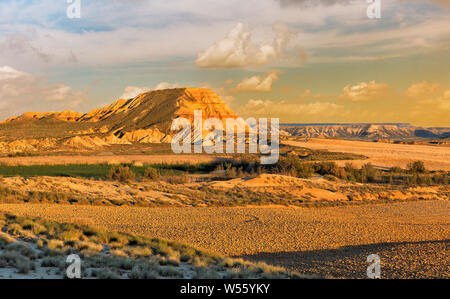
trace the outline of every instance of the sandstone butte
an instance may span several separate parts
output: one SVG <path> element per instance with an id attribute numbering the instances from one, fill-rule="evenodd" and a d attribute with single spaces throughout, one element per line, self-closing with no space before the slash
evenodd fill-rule
<path id="1" fill-rule="evenodd" d="M 10 140 L 0 141 L 0 152 L 9 152 L 29 150 L 39 150 L 43 147 L 59 146 L 90 149 L 115 144 L 128 144 L 132 142 L 147 143 L 153 143 L 170 142 L 171 138 L 175 132 L 170 130 L 172 122 L 175 118 L 182 117 L 193 120 L 194 110 L 201 110 L 204 119 L 209 118 L 217 118 L 223 120 L 227 118 L 237 118 L 237 116 L 218 95 L 208 88 L 177 88 L 175 89 L 157 90 L 144 93 L 130 99 L 121 99 L 105 107 L 93 110 L 87 113 L 80 113 L 71 111 L 57 112 L 27 112 L 20 116 L 10 118 L 0 123 L 0 136 L 4 137 L 8 131 L 24 131 L 24 135 L 10 133 Z M 26 138 L 27 127 L 33 127 L 33 135 L 37 134 L 42 138 Z"/>

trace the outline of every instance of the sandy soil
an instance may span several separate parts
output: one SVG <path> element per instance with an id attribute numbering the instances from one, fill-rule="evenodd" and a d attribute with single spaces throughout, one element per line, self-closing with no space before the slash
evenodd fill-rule
<path id="1" fill-rule="evenodd" d="M 214 162 L 221 158 L 210 155 L 107 155 L 103 156 L 43 156 L 21 157 L 0 157 L 0 164 L 13 165 L 48 165 L 71 164 L 96 164 L 107 163 L 111 164 L 130 163 L 156 164 L 160 163 L 177 164 L 190 163 L 188 164 L 207 163 Z"/>
<path id="2" fill-rule="evenodd" d="M 327 150 L 335 152 L 343 152 L 366 155 L 370 160 L 356 161 L 351 161 L 356 167 L 369 162 L 377 166 L 391 167 L 394 166 L 405 167 L 410 162 L 418 160 L 424 161 L 425 165 L 432 170 L 450 170 L 450 147 L 422 145 L 414 145 L 396 144 L 356 141 L 327 139 L 307 139 L 300 141 L 286 141 L 285 143 L 292 146 L 297 146 L 317 150 Z M 339 164 L 344 165 L 347 161 L 337 161 Z"/>
<path id="3" fill-rule="evenodd" d="M 160 192 L 145 188 L 145 187 L 154 185 L 151 183 L 129 184 L 112 181 L 98 181 L 80 178 L 56 177 L 32 177 L 28 178 L 22 177 L 9 177 L 0 179 L 0 187 L 5 187 L 11 190 L 31 192 L 52 192 L 70 195 L 75 198 L 96 199 L 106 201 L 104 202 L 121 201 L 132 203 L 139 202 L 144 203 L 148 203 L 156 201 L 177 204 L 179 203 L 172 199 L 171 195 L 164 192 Z"/>
<path id="4" fill-rule="evenodd" d="M 112 231 L 130 232 L 155 237 L 159 237 L 183 242 L 218 253 L 234 256 L 249 256 L 254 259 L 262 259 L 275 264 L 284 263 L 278 255 L 312 252 L 317 262 L 327 262 L 319 253 L 325 250 L 341 250 L 340 259 L 345 259 L 348 254 L 354 255 L 351 250 L 343 250 L 342 246 L 356 246 L 356 248 L 374 243 L 374 253 L 378 253 L 376 244 L 392 243 L 443 241 L 450 239 L 450 216 L 449 211 L 450 205 L 449 201 L 423 201 L 403 203 L 323 208 L 252 207 L 232 208 L 140 208 L 54 205 L 12 204 L 0 205 L 0 210 L 18 215 L 37 216 L 64 222 L 72 222 L 100 226 Z M 412 255 L 404 257 L 401 263 L 392 267 L 400 267 L 404 261 L 409 263 L 418 259 L 429 260 L 429 255 L 434 253 L 427 250 L 408 250 Z M 341 265 L 334 269 L 335 265 L 332 261 L 321 268 L 327 270 L 329 275 L 336 274 Z M 290 267 L 300 270 L 305 269 L 291 257 L 289 263 Z M 437 271 L 435 267 L 431 267 L 432 271 Z"/>
<path id="5" fill-rule="evenodd" d="M 254 178 L 240 178 L 224 181 L 218 181 L 173 185 L 148 181 L 129 183 L 122 183 L 114 181 L 91 180 L 80 178 L 54 177 L 9 177 L 0 179 L 0 187 L 22 192 L 24 198 L 28 198 L 27 192 L 41 192 L 62 194 L 76 199 L 82 204 L 87 204 L 86 199 L 105 205 L 115 205 L 124 204 L 142 206 L 168 205 L 181 206 L 198 206 L 204 204 L 224 206 L 223 200 L 216 198 L 213 203 L 208 202 L 216 197 L 215 193 L 205 193 L 200 190 L 203 186 L 222 191 L 240 187 L 241 192 L 254 192 L 253 203 L 258 204 L 270 203 L 270 196 L 279 196 L 281 201 L 275 201 L 279 204 L 298 205 L 305 201 L 311 202 L 318 201 L 337 201 L 348 202 L 350 197 L 354 201 L 363 200 L 367 201 L 388 200 L 398 200 L 437 199 L 449 200 L 450 187 L 405 187 L 401 189 L 391 189 L 387 187 L 369 187 L 360 183 L 333 182 L 317 177 L 310 179 L 301 179 L 280 175 L 262 174 Z M 258 192 L 262 192 L 269 196 L 264 202 Z M 1 201 L 5 203 L 19 203 L 12 201 Z M 39 201 L 30 201 L 36 203 Z"/>

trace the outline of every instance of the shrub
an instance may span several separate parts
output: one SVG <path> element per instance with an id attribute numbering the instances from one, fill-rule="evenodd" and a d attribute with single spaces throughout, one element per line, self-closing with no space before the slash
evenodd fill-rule
<path id="1" fill-rule="evenodd" d="M 173 277 L 182 278 L 183 276 L 182 272 L 181 274 L 177 267 L 171 266 L 163 266 L 165 267 L 160 267 L 159 272 L 160 275 L 166 277 Z"/>
<path id="2" fill-rule="evenodd" d="M 47 247 L 50 249 L 59 249 L 63 247 L 64 246 L 64 242 L 60 240 L 51 239 L 53 240 L 49 240 L 48 243 Z"/>
<path id="3" fill-rule="evenodd" d="M 33 259 L 37 257 L 37 253 L 25 243 L 18 242 L 14 242 L 7 245 L 5 249 L 5 252 L 14 252 L 21 255 L 25 257 L 31 258 Z"/>
<path id="4" fill-rule="evenodd" d="M 282 158 L 276 165 L 275 172 L 283 173 L 302 178 L 306 178 L 310 177 L 314 174 L 314 170 L 313 166 L 309 163 L 305 163 L 300 160 L 297 156 L 288 156 L 290 157 Z"/>
<path id="5" fill-rule="evenodd" d="M 44 267 L 50 267 L 61 268 L 65 268 L 66 264 L 66 262 L 65 258 L 61 256 L 56 256 L 54 257 L 50 256 L 46 256 L 48 257 L 44 257 L 41 263 L 41 266 Z"/>
<path id="6" fill-rule="evenodd" d="M 153 168 L 147 168 L 144 173 L 144 178 L 155 181 L 156 179 L 157 181 L 160 177 L 160 175 L 157 169 Z"/>
<path id="7" fill-rule="evenodd" d="M 24 257 L 25 258 L 20 258 L 16 259 L 16 267 L 20 274 L 28 274 L 30 270 L 34 268 L 36 266 L 28 258 Z"/>
<path id="8" fill-rule="evenodd" d="M 151 249 L 149 247 L 141 246 L 135 246 L 133 247 L 126 247 L 124 250 L 125 253 L 134 258 L 143 257 L 149 257 L 153 253 Z"/>
<path id="9" fill-rule="evenodd" d="M 121 275 L 118 274 L 118 273 L 111 269 L 107 268 L 99 270 L 96 271 L 96 276 L 100 279 L 106 280 L 104 279 L 114 280 L 121 279 Z"/>
<path id="10" fill-rule="evenodd" d="M 315 172 L 321 175 L 328 175 L 339 176 L 340 170 L 338 166 L 335 162 L 323 162 L 321 163 L 316 163 L 314 164 L 314 168 Z"/>
<path id="11" fill-rule="evenodd" d="M 123 182 L 130 182 L 136 179 L 136 174 L 127 166 L 121 166 L 117 168 L 112 168 L 109 173 L 108 176 L 109 179 L 118 181 Z"/>
<path id="12" fill-rule="evenodd" d="M 16 242 L 17 241 L 8 234 L 3 232 L 0 232 L 0 246 L 5 245 Z"/>
<path id="13" fill-rule="evenodd" d="M 129 275 L 130 280 L 131 279 L 153 279 L 160 278 L 159 273 L 159 266 L 150 264 L 139 264 L 134 267 Z"/>
<path id="14" fill-rule="evenodd" d="M 173 176 L 168 176 L 164 177 L 164 179 L 167 183 L 174 184 L 184 184 L 189 183 L 191 182 L 191 178 L 189 176 L 185 175 L 171 175 Z"/>
<path id="15" fill-rule="evenodd" d="M 68 241 L 78 241 L 82 235 L 83 234 L 82 231 L 75 229 L 71 229 L 73 230 L 66 230 L 59 234 L 60 239 L 65 242 Z"/>
<path id="16" fill-rule="evenodd" d="M 422 173 L 426 173 L 427 171 L 427 170 L 423 161 L 414 161 L 416 162 L 409 163 L 408 166 L 408 171 L 413 174 Z"/>
<path id="17" fill-rule="evenodd" d="M 40 234 L 44 232 L 46 232 L 46 228 L 38 223 L 34 222 L 30 220 L 26 220 L 22 225 L 23 229 L 32 231 L 35 234 Z"/>
<path id="18" fill-rule="evenodd" d="M 369 182 L 375 182 L 377 177 L 377 172 L 376 170 L 371 163 L 370 163 L 363 165 L 361 169 L 361 181 L 364 182 L 368 181 Z"/>
<path id="19" fill-rule="evenodd" d="M 80 251 L 87 250 L 95 252 L 100 252 L 103 250 L 103 246 L 101 244 L 93 243 L 95 242 L 84 241 L 80 241 L 76 243 L 74 247 Z"/>
<path id="20" fill-rule="evenodd" d="M 110 253 L 112 256 L 121 257 L 128 257 L 128 254 L 123 251 L 124 250 L 118 249 L 111 249 Z"/>
<path id="21" fill-rule="evenodd" d="M 14 267 L 20 272 L 18 273 L 27 274 L 30 270 L 35 268 L 35 264 L 29 258 L 22 255 L 18 252 L 10 251 L 5 251 L 4 253 L 0 255 L 0 267 L 4 268 L 5 267 Z"/>
<path id="22" fill-rule="evenodd" d="M 390 172 L 395 173 L 402 173 L 404 172 L 402 168 L 394 166 L 395 167 L 391 167 Z"/>

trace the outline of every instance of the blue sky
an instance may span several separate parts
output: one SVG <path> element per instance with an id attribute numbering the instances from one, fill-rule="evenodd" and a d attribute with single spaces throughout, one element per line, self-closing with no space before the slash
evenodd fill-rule
<path id="1" fill-rule="evenodd" d="M 368 19 L 366 12 L 368 5 L 365 0 L 332 1 L 322 0 L 249 0 L 245 1 L 179 0 L 137 0 L 81 1 L 81 19 L 69 19 L 65 13 L 69 5 L 65 0 L 19 1 L 0 1 L 0 119 L 31 110 L 43 111 L 69 109 L 83 112 L 110 103 L 118 98 L 151 89 L 184 86 L 209 87 L 219 93 L 230 106 L 242 116 L 275 116 L 286 122 L 409 122 L 421 125 L 450 125 L 447 115 L 450 111 L 450 19 L 449 1 L 431 0 L 382 0 L 382 19 Z"/>

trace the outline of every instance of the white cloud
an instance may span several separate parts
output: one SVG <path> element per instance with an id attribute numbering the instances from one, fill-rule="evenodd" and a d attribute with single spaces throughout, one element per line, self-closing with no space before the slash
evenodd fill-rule
<path id="1" fill-rule="evenodd" d="M 88 1 L 83 4 L 83 22 L 65 22 L 65 3 L 56 4 L 51 0 L 21 2 L 9 0 L 0 2 L 0 53 L 0 65 L 14 63 L 14 67 L 43 70 L 47 65 L 69 67 L 74 64 L 84 67 L 99 67 L 149 61 L 167 62 L 176 57 L 186 63 L 199 58 L 198 62 L 205 67 L 238 67 L 242 65 L 262 65 L 277 59 L 276 48 L 287 40 L 299 41 L 281 27 L 277 29 L 278 41 L 270 41 L 270 25 L 280 20 L 293 27 L 301 28 L 301 41 L 304 52 L 299 52 L 304 59 L 307 52 L 308 62 L 372 60 L 393 57 L 397 57 L 445 49 L 449 47 L 450 20 L 443 10 L 411 11 L 409 5 L 400 4 L 396 1 L 383 2 L 383 10 L 393 12 L 382 16 L 386 26 L 376 26 L 364 14 L 367 7 L 365 1 L 355 0 L 349 5 L 334 0 L 289 0 L 271 1 L 251 0 L 245 1 L 231 0 L 223 2 L 204 0 L 154 1 L 135 1 L 134 5 L 127 5 L 125 1 L 112 1 L 106 5 L 100 1 Z M 228 37 L 212 46 L 213 42 L 221 39 L 233 25 L 242 20 L 254 26 L 255 30 L 250 31 L 244 28 L 235 36 Z M 280 6 L 280 2 L 289 3 L 299 2 L 336 3 L 336 5 Z M 210 46 L 217 49 L 206 60 L 197 54 Z M 264 42 L 252 42 L 252 38 Z M 290 62 L 285 65 L 297 65 Z"/>
<path id="2" fill-rule="evenodd" d="M 439 97 L 436 101 L 438 105 L 438 109 L 439 108 L 443 110 L 450 111 L 450 90 L 446 90 L 441 97 Z"/>
<path id="3" fill-rule="evenodd" d="M 435 95 L 439 92 L 440 86 L 438 83 L 431 83 L 427 81 L 421 81 L 423 82 L 416 83 L 410 86 L 406 92 L 407 96 L 412 98 L 423 99 Z"/>
<path id="4" fill-rule="evenodd" d="M 437 97 L 433 97 L 429 94 L 425 97 L 417 97 L 418 101 L 417 102 L 419 110 L 424 108 L 426 107 L 430 108 L 436 112 L 439 112 L 439 110 L 443 110 L 446 111 L 450 110 L 450 89 L 446 90 L 442 93 L 442 94 Z"/>
<path id="5" fill-rule="evenodd" d="M 347 4 L 353 1 L 351 0 L 274 0 L 278 2 L 279 2 L 282 7 L 299 6 L 303 6 L 303 7 L 307 6 L 311 6 L 324 5 L 326 6 L 338 4 Z"/>
<path id="6" fill-rule="evenodd" d="M 281 57 L 289 41 L 295 36 L 297 32 L 288 28 L 287 24 L 279 23 L 273 24 L 273 30 L 275 34 L 275 38 L 271 44 L 267 43 L 257 44 L 252 41 L 252 34 L 243 23 L 238 23 L 228 34 L 225 38 L 210 46 L 206 51 L 199 53 L 196 62 L 197 66 L 201 68 L 231 68 L 264 65 L 274 61 L 277 58 Z"/>
<path id="7" fill-rule="evenodd" d="M 140 94 L 150 91 L 151 89 L 147 87 L 139 87 L 133 86 L 129 86 L 127 87 L 126 87 L 123 93 L 120 98 L 123 99 L 130 99 L 135 97 Z"/>
<path id="8" fill-rule="evenodd" d="M 171 89 L 178 88 L 182 87 L 180 85 L 176 83 L 162 82 L 158 84 L 154 89 L 154 90 Z"/>
<path id="9" fill-rule="evenodd" d="M 256 75 L 248 78 L 243 79 L 233 90 L 235 92 L 257 91 L 260 92 L 270 92 L 273 90 L 273 86 L 274 82 L 278 80 L 279 76 L 278 77 L 279 71 L 272 71 L 267 73 L 264 77 L 260 75 Z"/>
<path id="10" fill-rule="evenodd" d="M 355 102 L 364 102 L 381 99 L 388 93 L 389 89 L 388 85 L 385 83 L 377 83 L 374 81 L 367 82 L 369 83 L 364 82 L 360 82 L 354 85 L 348 85 L 344 87 L 342 93 L 339 97 L 339 99 L 344 100 Z"/>
<path id="11" fill-rule="evenodd" d="M 442 96 L 441 97 L 437 99 L 438 105 L 439 108 L 441 109 L 450 111 L 450 90 L 446 90 Z"/>
<path id="12" fill-rule="evenodd" d="M 180 85 L 176 83 L 162 82 L 158 84 L 153 88 L 147 87 L 143 87 L 129 86 L 125 88 L 123 93 L 121 97 L 119 98 L 124 99 L 128 99 L 133 98 L 139 95 L 140 94 L 148 92 L 152 90 L 172 89 L 181 87 Z"/>
<path id="13" fill-rule="evenodd" d="M 61 83 L 49 85 L 43 79 L 27 73 L 19 71 L 9 66 L 0 67 L 0 117 L 6 117 L 25 112 L 25 110 L 59 110 L 76 108 L 87 99 L 87 92 L 83 91 L 74 91 L 71 87 Z"/>
<path id="14" fill-rule="evenodd" d="M 443 6 L 444 7 L 448 7 L 450 6 L 450 2 L 447 0 L 402 0 L 400 1 L 407 2 L 423 2 L 427 1 L 429 2 L 438 4 Z"/>
<path id="15" fill-rule="evenodd" d="M 318 116 L 323 117 L 323 119 L 332 115 L 339 113 L 343 108 L 343 106 L 334 103 L 326 102 L 317 102 L 307 103 L 299 101 L 280 101 L 276 102 L 268 100 L 254 99 L 250 99 L 243 107 L 239 108 L 239 112 L 238 114 L 246 117 L 253 116 L 263 116 L 278 117 L 282 119 L 296 119 L 300 120 L 305 117 Z"/>

